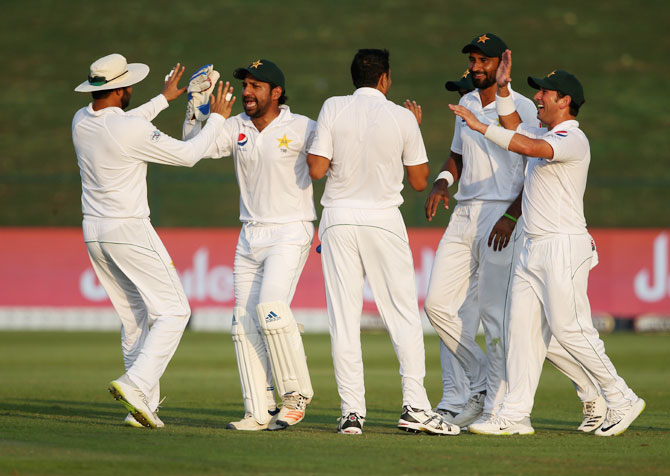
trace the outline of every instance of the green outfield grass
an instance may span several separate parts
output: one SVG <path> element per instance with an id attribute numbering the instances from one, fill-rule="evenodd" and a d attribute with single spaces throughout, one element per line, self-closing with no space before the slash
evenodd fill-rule
<path id="1" fill-rule="evenodd" d="M 352 92 L 348 66 L 358 47 L 387 47 L 391 52 L 393 85 L 389 98 L 397 103 L 412 97 L 424 106 L 423 133 L 434 177 L 449 152 L 454 118 L 446 106 L 458 98 L 444 89 L 445 80 L 458 78 L 466 68 L 466 58 L 459 50 L 477 34 L 487 31 L 502 35 L 514 53 L 514 88 L 527 95 L 533 94 L 524 77 L 562 68 L 574 72 L 584 83 L 587 102 L 578 118 L 591 143 L 593 156 L 585 202 L 587 220 L 591 226 L 666 226 L 670 221 L 670 171 L 668 163 L 670 115 L 663 87 L 670 73 L 667 57 L 670 40 L 667 30 L 670 3 L 663 0 L 590 2 L 567 0 L 555 5 L 530 1 L 465 3 L 452 0 L 313 0 L 228 0 L 201 4 L 156 0 L 117 0 L 112 6 L 83 0 L 31 0 L 23 2 L 4 2 L 0 23 L 0 43 L 3 53 L 3 72 L 0 76 L 0 182 L 0 225 L 76 225 L 80 223 L 80 181 L 70 135 L 71 116 L 90 99 L 71 90 L 87 76 L 89 64 L 100 56 L 120 51 L 131 61 L 147 62 L 153 70 L 145 81 L 134 88 L 132 105 L 138 105 L 160 92 L 163 77 L 178 60 L 191 71 L 211 61 L 227 80 L 234 68 L 261 56 L 274 59 L 286 73 L 289 103 L 294 111 L 316 118 L 325 98 Z M 150 166 L 149 189 L 153 223 L 163 226 L 233 226 L 238 223 L 237 192 L 231 160 L 205 161 L 191 170 Z M 403 213 L 408 226 L 426 226 L 423 210 L 426 194 L 406 190 Z M 185 102 L 180 100 L 154 122 L 172 136 L 180 136 Z M 449 214 L 441 213 L 431 226 L 445 226 Z M 324 184 L 316 185 L 316 200 L 320 198 Z M 242 111 L 239 100 L 234 113 Z"/>
<path id="2" fill-rule="evenodd" d="M 316 396 L 303 423 L 283 432 L 240 433 L 223 429 L 228 421 L 241 417 L 243 411 L 233 347 L 230 335 L 187 332 L 162 381 L 162 392 L 168 397 L 160 414 L 167 426 L 162 430 L 132 429 L 121 426 L 125 412 L 105 391 L 108 382 L 122 372 L 118 333 L 25 333 L 3 332 L 0 341 L 0 475 L 106 475 L 293 474 L 408 474 L 431 473 L 466 474 L 622 474 L 670 474 L 670 427 L 667 335 L 613 334 L 605 337 L 606 349 L 623 377 L 647 402 L 647 409 L 628 431 L 620 437 L 600 438 L 575 431 L 581 419 L 581 406 L 569 382 L 549 366 L 544 370 L 532 419 L 537 435 L 529 437 L 485 437 L 465 434 L 454 437 L 433 437 L 405 433 L 394 428 L 400 413 L 400 379 L 391 344 L 386 333 L 363 334 L 367 392 L 368 418 L 362 437 L 335 434 L 339 405 L 333 373 L 328 335 L 306 335 L 304 339 Z M 433 336 L 427 337 L 427 386 L 432 403 L 437 403 L 441 395 L 438 340 Z"/>

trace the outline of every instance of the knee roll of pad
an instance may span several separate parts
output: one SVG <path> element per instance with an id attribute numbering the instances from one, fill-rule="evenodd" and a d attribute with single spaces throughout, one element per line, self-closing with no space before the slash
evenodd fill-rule
<path id="1" fill-rule="evenodd" d="M 257 314 L 266 344 L 277 388 L 281 395 L 295 391 L 310 399 L 313 395 L 313 391 L 306 362 L 306 358 L 299 328 L 287 303 L 280 301 L 276 301 L 257 304 Z"/>
<path id="2" fill-rule="evenodd" d="M 233 319 L 231 329 L 232 338 L 234 343 L 245 409 L 246 412 L 250 412 L 259 424 L 268 423 L 271 417 L 269 413 L 269 402 L 267 397 L 269 376 L 269 369 L 267 355 L 263 338 L 259 333 L 252 316 L 247 315 L 243 308 L 235 307 L 233 314 Z"/>

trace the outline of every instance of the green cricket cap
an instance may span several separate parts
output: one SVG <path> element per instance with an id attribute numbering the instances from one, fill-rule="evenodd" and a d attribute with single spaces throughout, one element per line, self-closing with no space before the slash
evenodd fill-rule
<path id="1" fill-rule="evenodd" d="M 484 34 L 476 36 L 472 41 L 463 47 L 462 53 L 469 53 L 473 51 L 479 51 L 488 57 L 501 57 L 503 52 L 508 49 L 504 41 L 496 35 L 491 33 L 484 33 Z"/>
<path id="2" fill-rule="evenodd" d="M 581 83 L 574 75 L 563 70 L 554 70 L 546 76 L 542 78 L 532 77 L 528 76 L 528 84 L 535 89 L 542 89 L 559 91 L 564 94 L 570 96 L 572 100 L 577 106 L 581 106 L 585 101 L 583 89 Z"/>
<path id="3" fill-rule="evenodd" d="M 275 63 L 266 59 L 259 59 L 249 64 L 247 67 L 241 67 L 234 70 L 233 75 L 236 79 L 245 79 L 248 74 L 260 81 L 274 84 L 281 87 L 285 91 L 285 78 L 283 73 Z"/>
<path id="4" fill-rule="evenodd" d="M 449 91 L 458 91 L 461 89 L 471 91 L 475 89 L 475 87 L 470 76 L 470 71 L 466 70 L 459 80 L 455 81 L 447 81 L 445 84 L 445 88 Z"/>

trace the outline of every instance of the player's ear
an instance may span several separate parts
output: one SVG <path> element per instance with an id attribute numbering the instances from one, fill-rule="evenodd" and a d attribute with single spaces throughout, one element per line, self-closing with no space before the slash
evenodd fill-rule
<path id="1" fill-rule="evenodd" d="M 571 97 L 568 95 L 564 95 L 559 101 L 559 105 L 561 109 L 569 108 L 572 101 Z"/>
<path id="2" fill-rule="evenodd" d="M 278 100 L 281 96 L 283 91 L 281 87 L 279 86 L 275 86 L 271 91 L 271 99 L 274 100 Z"/>

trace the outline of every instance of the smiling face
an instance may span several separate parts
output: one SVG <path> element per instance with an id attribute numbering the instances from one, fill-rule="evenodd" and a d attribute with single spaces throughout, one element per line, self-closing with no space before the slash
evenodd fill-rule
<path id="1" fill-rule="evenodd" d="M 564 113 L 569 106 L 570 99 L 569 96 L 564 96 L 560 99 L 557 91 L 541 88 L 534 96 L 534 100 L 536 101 L 538 110 L 538 119 L 543 123 L 550 126 L 564 120 Z"/>
<path id="2" fill-rule="evenodd" d="M 496 57 L 489 57 L 478 51 L 473 51 L 469 53 L 469 64 L 468 69 L 470 73 L 472 81 L 476 88 L 482 89 L 486 89 L 496 84 L 496 73 L 500 59 Z"/>

